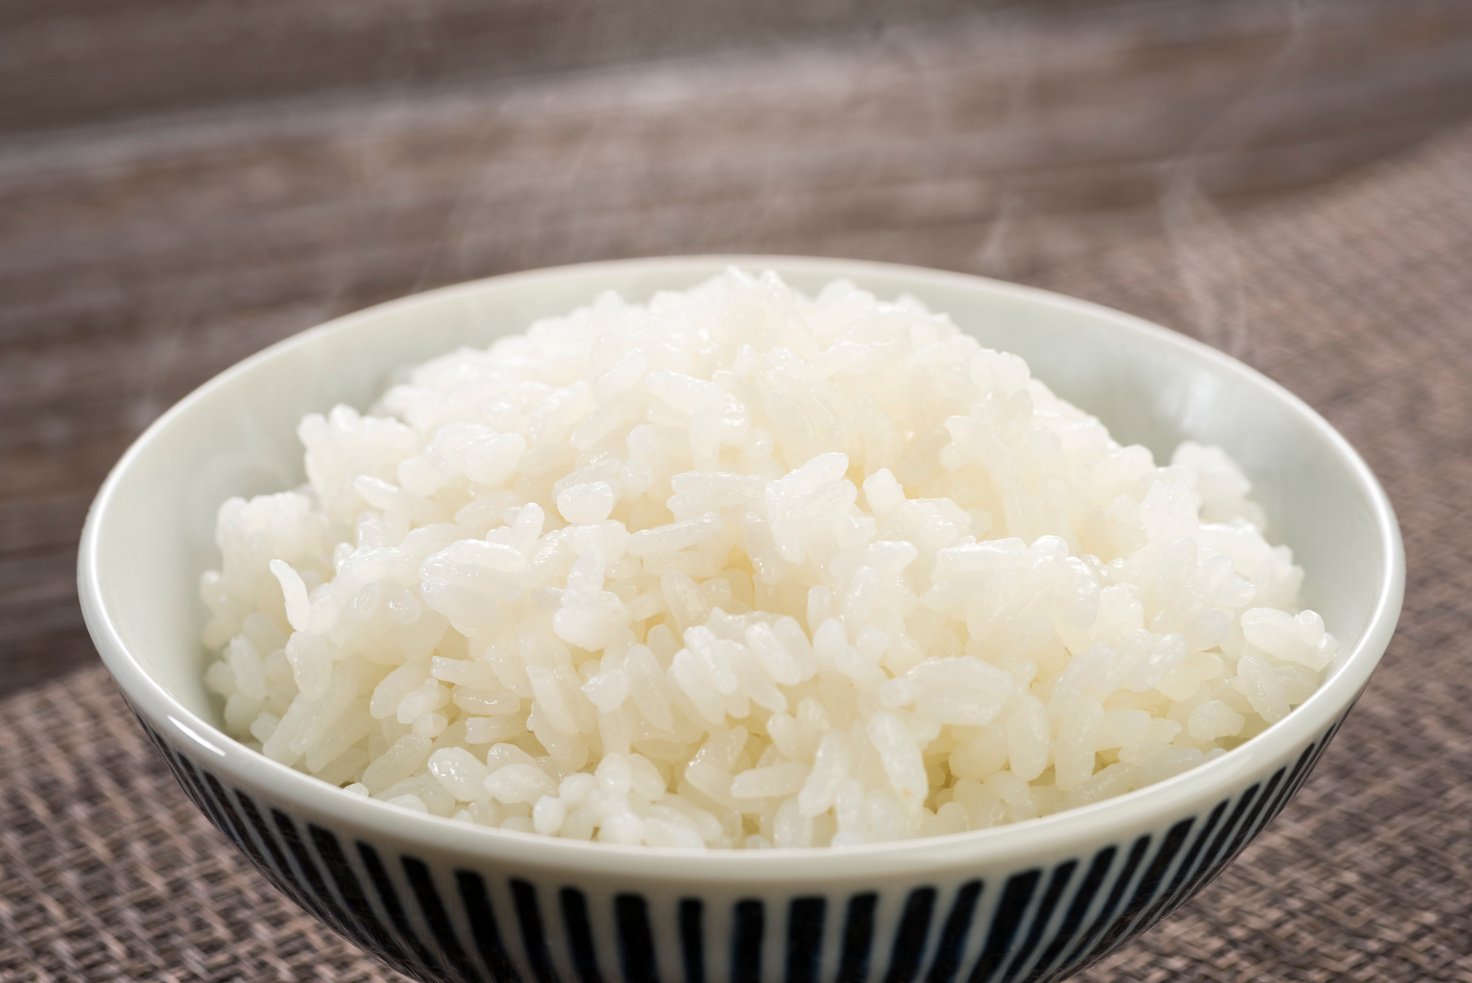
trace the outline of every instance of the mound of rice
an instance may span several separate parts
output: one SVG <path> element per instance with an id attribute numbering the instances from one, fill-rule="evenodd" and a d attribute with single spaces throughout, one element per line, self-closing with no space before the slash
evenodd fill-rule
<path id="1" fill-rule="evenodd" d="M 462 350 L 414 368 L 365 416 L 344 405 L 300 423 L 308 485 L 293 491 L 224 503 L 217 526 L 223 568 L 203 576 L 207 645 L 221 652 L 206 674 L 231 733 L 268 756 L 358 794 L 469 822 L 580 839 L 695 848 L 842 846 L 978 829 L 1053 813 L 1156 782 L 1217 756 L 1280 719 L 1314 690 L 1337 648 L 1319 616 L 1295 606 L 1302 574 L 1287 548 L 1266 543 L 1247 479 L 1223 451 L 1186 442 L 1162 468 L 1143 447 L 1117 445 L 1099 421 L 1053 395 L 1018 357 L 988 350 L 910 297 L 887 304 L 841 280 L 808 300 L 768 273 L 756 278 L 733 270 L 694 289 L 631 305 L 612 295 L 480 351 Z"/>

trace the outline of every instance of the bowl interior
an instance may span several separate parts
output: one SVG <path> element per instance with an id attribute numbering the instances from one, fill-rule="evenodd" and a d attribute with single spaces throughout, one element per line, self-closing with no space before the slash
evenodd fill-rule
<path id="1" fill-rule="evenodd" d="M 216 509 L 226 497 L 282 490 L 302 482 L 302 451 L 294 432 L 301 416 L 344 402 L 362 409 L 385 387 L 395 369 L 464 345 L 484 346 L 499 335 L 524 329 L 536 317 L 565 313 L 611 288 L 640 301 L 659 289 L 683 289 L 721 271 L 732 259 L 698 258 L 598 264 L 503 277 L 429 293 L 355 314 L 282 342 L 211 381 L 163 416 L 122 460 L 91 517 L 98 601 L 120 642 L 148 677 L 200 718 L 218 724 L 220 714 L 201 682 L 207 655 L 199 641 L 204 608 L 197 598 L 199 574 L 220 560 L 213 536 Z M 886 299 L 910 292 L 991 347 L 1020 354 L 1057 393 L 1099 417 L 1121 443 L 1142 443 L 1163 459 L 1184 438 L 1222 445 L 1243 465 L 1271 519 L 1270 540 L 1289 543 L 1307 574 L 1302 601 L 1320 612 L 1348 655 L 1384 598 L 1393 540 L 1374 480 L 1342 438 L 1295 398 L 1232 359 L 1137 319 L 1055 295 L 971 277 L 869 263 L 751 257 L 734 260 L 748 268 L 775 268 L 788 283 L 809 292 L 842 275 Z"/>

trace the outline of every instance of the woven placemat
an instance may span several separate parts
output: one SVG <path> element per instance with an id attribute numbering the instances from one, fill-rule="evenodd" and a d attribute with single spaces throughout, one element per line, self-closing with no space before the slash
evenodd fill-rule
<path id="1" fill-rule="evenodd" d="M 1461 666 L 1472 654 L 1472 525 L 1462 513 L 1472 491 L 1472 133 L 1442 142 L 1278 214 L 1222 222 L 1188 193 L 1167 201 L 1172 238 L 1050 274 L 1045 285 L 1108 303 L 1186 330 L 1253 363 L 1317 406 L 1361 450 L 1386 484 L 1406 532 L 1410 576 L 1403 624 L 1378 675 L 1307 786 L 1237 864 L 1182 911 L 1080 979 L 1146 981 L 1472 981 L 1472 682 Z M 126 711 L 103 670 L 95 667 L 12 697 L 0 709 L 0 980 L 400 980 L 277 894 L 185 800 Z"/>

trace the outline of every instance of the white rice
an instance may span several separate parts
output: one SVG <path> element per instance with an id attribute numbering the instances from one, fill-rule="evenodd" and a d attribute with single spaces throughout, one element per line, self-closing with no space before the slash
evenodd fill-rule
<path id="1" fill-rule="evenodd" d="M 908 296 L 887 304 L 841 280 L 808 300 L 768 272 L 757 279 L 733 270 L 696 288 L 633 306 L 612 295 L 480 351 L 462 350 L 416 367 L 365 416 L 344 405 L 300 423 L 308 484 L 293 491 L 224 503 L 217 524 L 223 567 L 204 575 L 205 643 L 220 654 L 206 675 L 231 733 L 270 757 L 358 794 L 481 825 L 626 844 L 732 848 L 839 846 L 963 831 L 1045 815 L 1149 785 L 1220 755 L 1280 719 L 1314 690 L 1337 647 L 1318 615 L 1295 606 L 1302 574 L 1287 548 L 1265 542 L 1247 478 L 1222 450 L 1186 442 L 1162 468 L 1142 446 L 1120 447 L 1097 420 L 1053 395 L 1016 356 L 990 351 Z"/>

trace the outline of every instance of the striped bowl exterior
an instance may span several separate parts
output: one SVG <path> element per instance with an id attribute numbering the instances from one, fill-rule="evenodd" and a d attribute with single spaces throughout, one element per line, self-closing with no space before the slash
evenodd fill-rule
<path id="1" fill-rule="evenodd" d="M 1060 980 L 1110 953 L 1175 909 L 1215 877 L 1280 810 L 1306 779 L 1344 717 L 1276 769 L 1209 808 L 1083 855 L 983 879 L 961 869 L 907 884 L 825 893 L 821 884 L 793 896 L 740 885 L 713 885 L 703 893 L 654 894 L 633 884 L 563 883 L 532 871 L 486 869 L 412 855 L 323 821 L 309 820 L 221 778 L 162 736 L 139 714 L 139 719 L 186 793 L 280 890 L 328 925 L 404 974 L 431 983 L 674 983 L 820 983 L 1039 983 Z"/>

